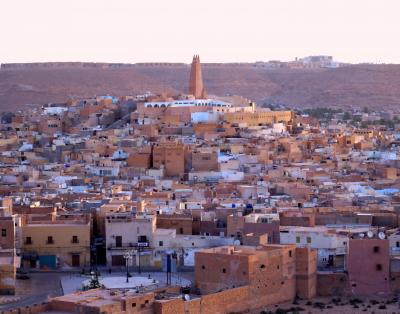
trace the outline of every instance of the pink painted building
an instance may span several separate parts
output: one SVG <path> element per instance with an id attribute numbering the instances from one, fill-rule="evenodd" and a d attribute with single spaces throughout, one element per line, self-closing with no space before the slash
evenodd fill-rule
<path id="1" fill-rule="evenodd" d="M 390 288 L 389 284 L 390 280 L 390 263 L 389 240 L 387 239 L 365 238 L 367 239 L 350 239 L 349 244 L 348 251 L 347 266 L 351 291 L 355 295 L 386 295 L 390 294 Z"/>

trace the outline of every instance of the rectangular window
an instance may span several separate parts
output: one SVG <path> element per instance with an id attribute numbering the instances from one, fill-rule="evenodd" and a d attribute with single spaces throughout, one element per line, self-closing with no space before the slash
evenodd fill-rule
<path id="1" fill-rule="evenodd" d="M 47 239 L 47 244 L 53 244 L 54 242 L 54 240 L 52 236 L 48 236 Z"/>
<path id="2" fill-rule="evenodd" d="M 160 247 L 163 246 L 163 241 L 159 241 L 159 245 Z"/>
<path id="3" fill-rule="evenodd" d="M 307 237 L 307 243 L 310 244 L 311 242 L 311 237 Z"/>
<path id="4" fill-rule="evenodd" d="M 72 239 L 72 243 L 79 243 L 79 241 L 78 236 L 73 236 Z"/>
<path id="5" fill-rule="evenodd" d="M 381 271 L 382 269 L 382 265 L 380 264 L 376 264 L 376 269 L 377 271 Z"/>
<path id="6" fill-rule="evenodd" d="M 139 235 L 141 236 L 138 236 L 138 242 L 142 243 L 143 242 L 147 242 L 147 236 L 143 235 Z"/>
<path id="7" fill-rule="evenodd" d="M 32 240 L 31 237 L 26 237 L 25 244 L 29 244 L 27 245 L 32 244 Z"/>
<path id="8" fill-rule="evenodd" d="M 300 236 L 296 236 L 296 243 L 300 243 Z"/>
<path id="9" fill-rule="evenodd" d="M 115 246 L 118 247 L 122 247 L 122 236 L 116 236 L 115 239 Z"/>
<path id="10" fill-rule="evenodd" d="M 396 243 L 396 247 L 400 247 L 400 242 L 398 240 Z"/>
<path id="11" fill-rule="evenodd" d="M 6 237 L 7 235 L 7 230 L 6 229 L 2 229 L 1 231 L 1 235 L 2 237 Z"/>
<path id="12" fill-rule="evenodd" d="M 375 253 L 379 253 L 379 248 L 380 250 L 379 246 L 374 246 L 373 250 L 374 252 Z"/>

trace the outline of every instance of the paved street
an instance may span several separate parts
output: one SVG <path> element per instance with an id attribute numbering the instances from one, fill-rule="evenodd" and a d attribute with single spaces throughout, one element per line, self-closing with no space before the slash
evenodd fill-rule
<path id="1" fill-rule="evenodd" d="M 41 303 L 45 301 L 50 297 L 62 295 L 62 291 L 60 283 L 60 274 L 56 273 L 30 273 L 31 279 L 27 280 L 16 280 L 16 301 L 0 305 L 0 311 Z"/>

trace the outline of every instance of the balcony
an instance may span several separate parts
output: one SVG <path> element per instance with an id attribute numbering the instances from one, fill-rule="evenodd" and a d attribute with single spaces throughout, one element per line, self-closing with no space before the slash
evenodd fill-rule
<path id="1" fill-rule="evenodd" d="M 318 272 L 324 272 L 337 273 L 341 273 L 345 271 L 345 267 L 343 266 L 318 266 L 317 269 Z"/>
<path id="2" fill-rule="evenodd" d="M 141 247 L 149 247 L 149 243 L 147 242 L 140 242 L 138 243 L 130 242 L 128 243 L 117 243 L 119 244 L 114 243 L 108 244 L 107 247 L 108 250 L 123 250 L 136 248 Z"/>

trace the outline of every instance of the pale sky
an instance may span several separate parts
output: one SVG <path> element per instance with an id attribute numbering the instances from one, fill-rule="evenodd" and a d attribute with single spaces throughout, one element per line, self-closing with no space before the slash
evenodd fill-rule
<path id="1" fill-rule="evenodd" d="M 286 61 L 309 55 L 332 55 L 335 60 L 347 62 L 371 62 L 400 63 L 400 0 L 199 0 L 195 1 L 189 0 L 0 0 L 0 63 L 13 62 L 74 61 L 109 62 L 190 62 L 193 54 L 200 54 L 201 62 L 225 62 L 282 60 Z"/>

